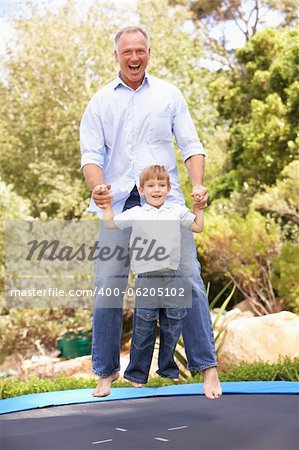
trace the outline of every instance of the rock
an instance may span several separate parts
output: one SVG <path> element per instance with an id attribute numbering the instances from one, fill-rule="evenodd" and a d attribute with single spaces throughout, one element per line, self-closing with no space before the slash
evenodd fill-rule
<path id="1" fill-rule="evenodd" d="M 243 362 L 251 363 L 260 361 L 271 363 L 277 363 L 286 357 L 294 358 L 299 356 L 298 334 L 299 328 L 299 318 L 293 313 L 286 311 L 281 312 L 258 317 L 250 317 L 242 318 L 230 321 L 219 339 L 220 343 L 217 344 L 219 349 L 218 354 L 219 366 L 226 367 L 232 364 L 237 364 Z"/>
<path id="2" fill-rule="evenodd" d="M 239 310 L 241 309 L 236 308 L 229 311 L 224 311 L 220 317 L 217 323 L 216 327 L 215 334 L 217 334 L 217 330 L 227 326 L 229 322 L 233 320 L 240 319 L 246 317 L 253 317 L 254 315 L 253 313 L 247 310 L 243 311 Z M 216 309 L 211 312 L 211 318 L 213 323 L 216 318 L 219 311 L 219 309 Z"/>
<path id="3" fill-rule="evenodd" d="M 233 310 L 238 309 L 243 312 L 249 311 L 255 315 L 256 315 L 255 312 L 252 307 L 250 302 L 248 300 L 244 300 L 236 304 L 233 308 Z"/>
<path id="4" fill-rule="evenodd" d="M 76 358 L 55 363 L 52 367 L 52 375 L 55 376 L 59 375 L 66 376 L 71 376 L 75 374 L 82 373 L 88 374 L 91 376 L 93 375 L 91 361 L 91 355 L 86 355 L 88 356 L 84 356 Z"/>

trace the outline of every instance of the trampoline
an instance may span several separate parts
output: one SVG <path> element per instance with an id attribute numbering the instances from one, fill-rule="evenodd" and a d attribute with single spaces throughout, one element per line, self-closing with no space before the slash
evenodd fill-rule
<path id="1" fill-rule="evenodd" d="M 222 383 L 224 396 L 217 400 L 208 400 L 202 394 L 202 383 L 158 388 L 113 388 L 110 396 L 103 399 L 92 399 L 91 389 L 27 395 L 0 401 L 1 413 L 1 450 L 96 450 L 149 450 L 154 449 L 189 450 L 250 450 L 298 450 L 298 395 L 298 384 L 293 382 L 241 382 L 239 383 Z"/>

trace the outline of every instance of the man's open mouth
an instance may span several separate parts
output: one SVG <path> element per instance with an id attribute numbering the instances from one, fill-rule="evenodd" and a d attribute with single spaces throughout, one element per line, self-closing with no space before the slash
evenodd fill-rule
<path id="1" fill-rule="evenodd" d="M 128 66 L 131 71 L 134 72 L 138 72 L 138 71 L 140 67 L 140 65 L 130 65 Z"/>

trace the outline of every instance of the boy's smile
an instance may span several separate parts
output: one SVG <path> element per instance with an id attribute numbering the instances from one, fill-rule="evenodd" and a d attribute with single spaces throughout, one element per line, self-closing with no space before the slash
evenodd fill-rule
<path id="1" fill-rule="evenodd" d="M 157 178 L 155 179 L 148 180 L 144 182 L 144 186 L 139 188 L 140 193 L 145 196 L 146 202 L 150 205 L 154 207 L 159 208 L 164 204 L 166 197 L 170 191 L 170 187 L 168 185 L 166 180 L 158 180 Z"/>

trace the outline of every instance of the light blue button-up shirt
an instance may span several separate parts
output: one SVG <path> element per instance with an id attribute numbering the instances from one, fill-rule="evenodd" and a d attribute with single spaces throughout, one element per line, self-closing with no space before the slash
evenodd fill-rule
<path id="1" fill-rule="evenodd" d="M 89 102 L 82 118 L 80 127 L 81 167 L 89 163 L 96 164 L 104 170 L 104 184 L 111 183 L 111 192 L 113 196 L 112 206 L 115 214 L 122 212 L 126 200 L 135 184 L 139 187 L 139 175 L 145 167 L 155 164 L 164 165 L 170 176 L 171 189 L 166 201 L 184 204 L 184 198 L 179 185 L 178 173 L 173 142 L 173 136 L 181 152 L 184 161 L 191 156 L 199 154 L 206 154 L 198 137 L 186 102 L 180 90 L 171 84 L 146 73 L 142 84 L 135 91 L 128 86 L 118 77 L 95 94 Z M 97 213 L 101 216 L 101 211 L 91 198 L 88 212 Z"/>

